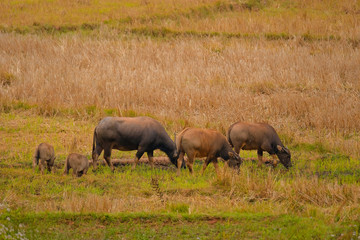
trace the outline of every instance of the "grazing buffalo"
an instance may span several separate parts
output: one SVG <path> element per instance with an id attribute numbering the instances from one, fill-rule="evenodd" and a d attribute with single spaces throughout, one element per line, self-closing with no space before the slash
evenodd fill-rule
<path id="1" fill-rule="evenodd" d="M 258 156 L 258 165 L 260 166 L 263 162 L 262 157 L 264 151 L 268 152 L 273 158 L 273 166 L 275 167 L 278 163 L 276 156 L 277 155 L 281 163 L 287 168 L 292 167 L 291 160 L 291 156 L 290 152 L 282 143 L 278 135 L 273 127 L 268 124 L 264 123 L 251 123 L 237 122 L 232 124 L 228 130 L 228 134 L 227 135 L 229 143 L 234 147 L 235 152 L 239 154 L 240 149 L 247 150 L 257 150 Z"/>
<path id="2" fill-rule="evenodd" d="M 159 122 L 149 117 L 106 117 L 99 122 L 94 131 L 92 156 L 93 162 L 93 170 L 95 170 L 97 166 L 97 160 L 102 151 L 104 150 L 104 157 L 109 167 L 114 171 L 113 165 L 110 159 L 112 149 L 117 149 L 123 151 L 137 150 L 133 167 L 134 170 L 139 160 L 146 151 L 151 165 L 153 168 L 153 151 L 159 149 L 167 154 L 173 164 L 177 167 L 177 155 L 176 146 L 163 127 Z"/>
<path id="3" fill-rule="evenodd" d="M 233 168 L 238 168 L 242 162 L 238 154 L 235 153 L 230 145 L 226 139 L 224 135 L 217 131 L 208 129 L 190 128 L 186 128 L 177 136 L 176 141 L 177 148 L 179 157 L 178 160 L 178 175 L 180 172 L 180 166 L 184 159 L 185 152 L 188 158 L 187 165 L 189 169 L 190 173 L 193 173 L 193 163 L 195 157 L 206 157 L 201 173 L 202 174 L 211 161 L 213 163 L 217 173 L 218 173 L 217 157 L 220 157 L 226 161 L 228 161 L 228 165 Z"/>
<path id="4" fill-rule="evenodd" d="M 53 172 L 54 171 L 54 167 L 55 155 L 54 149 L 52 145 L 45 143 L 40 143 L 36 149 L 33 159 L 33 169 L 35 170 L 37 165 L 39 165 L 39 168 L 42 174 L 44 173 L 45 163 L 49 172 Z M 39 161 L 40 159 L 40 163 Z"/>
<path id="5" fill-rule="evenodd" d="M 87 173 L 89 166 L 89 162 L 86 156 L 79 154 L 75 153 L 71 153 L 67 158 L 65 164 L 64 174 L 69 174 L 69 171 L 72 167 L 73 171 L 73 176 L 81 177 L 82 175 Z"/>

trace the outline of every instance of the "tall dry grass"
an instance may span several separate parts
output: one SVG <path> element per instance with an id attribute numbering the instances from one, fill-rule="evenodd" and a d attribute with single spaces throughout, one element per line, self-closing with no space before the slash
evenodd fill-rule
<path id="1" fill-rule="evenodd" d="M 360 20 L 359 16 L 360 8 L 358 1 L 323 1 L 319 2 L 307 1 L 268 1 L 225 1 L 212 8 L 199 8 L 186 14 L 175 14 L 166 18 L 160 19 L 156 19 L 156 17 L 149 17 L 147 22 L 142 18 L 138 19 L 134 18 L 131 24 L 126 24 L 127 27 L 165 27 L 172 30 L 177 31 L 213 32 L 218 33 L 231 33 L 235 34 L 239 33 L 252 35 L 273 34 L 285 34 L 289 36 L 293 36 L 305 35 L 309 37 L 321 37 L 325 38 L 330 37 L 347 39 L 347 38 L 359 40 L 360 36 L 359 26 Z M 254 9 L 250 10 L 245 7 L 250 2 L 254 3 L 260 2 L 261 9 Z"/>
<path id="2" fill-rule="evenodd" d="M 15 77 L 10 84 L 0 88 L 0 100 L 2 106 L 17 100 L 52 108 L 71 108 L 76 109 L 94 105 L 100 108 L 114 108 L 121 114 L 125 109 L 155 115 L 165 123 L 168 119 L 196 126 L 216 128 L 225 133 L 229 125 L 236 121 L 262 121 L 269 122 L 281 133 L 296 141 L 315 142 L 323 142 L 327 147 L 358 156 L 360 151 L 359 135 L 360 127 L 360 50 L 346 41 L 305 42 L 300 39 L 287 41 L 233 40 L 217 38 L 198 39 L 189 37 L 164 41 L 153 39 L 123 39 L 113 38 L 87 39 L 77 36 L 66 36 L 59 38 L 0 34 L 0 70 Z M 184 125 L 175 125 L 172 130 L 180 130 Z"/>

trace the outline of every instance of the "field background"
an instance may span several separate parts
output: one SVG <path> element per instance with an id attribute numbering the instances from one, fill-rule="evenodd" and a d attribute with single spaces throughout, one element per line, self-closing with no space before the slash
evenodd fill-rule
<path id="1" fill-rule="evenodd" d="M 0 238 L 27 239 L 70 239 L 170 239 L 179 238 L 218 239 L 358 239 L 360 235 L 360 41 L 360 1 L 311 0 L 257 0 L 231 1 L 198 0 L 68 1 L 5 1 L 0 2 L 0 232 Z M 184 169 L 178 178 L 173 167 L 152 169 L 144 164 L 132 172 L 128 166 L 118 168 L 113 175 L 106 166 L 79 179 L 61 175 L 65 158 L 71 152 L 81 153 L 91 158 L 92 132 L 98 121 L 105 116 L 141 116 L 150 116 L 160 121 L 171 136 L 188 126 L 216 129 L 225 134 L 228 127 L 235 121 L 266 122 L 274 126 L 283 142 L 291 150 L 294 167 L 287 172 L 282 165 L 275 169 L 265 166 L 257 168 L 256 151 L 240 152 L 245 161 L 238 176 L 225 168 L 218 177 L 211 164 L 203 176 L 199 176 L 200 160 L 195 166 L 195 176 L 191 176 Z M 56 152 L 57 173 L 41 175 L 30 168 L 35 147 L 42 142 L 52 143 Z M 112 158 L 133 158 L 135 153 L 113 151 Z M 157 150 L 156 156 L 165 155 Z"/>

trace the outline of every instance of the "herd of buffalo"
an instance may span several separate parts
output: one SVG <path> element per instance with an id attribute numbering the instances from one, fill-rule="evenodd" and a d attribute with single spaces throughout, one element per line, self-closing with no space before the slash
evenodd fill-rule
<path id="1" fill-rule="evenodd" d="M 149 117 L 106 117 L 99 122 L 94 131 L 93 136 L 92 161 L 94 171 L 96 170 L 99 155 L 104 151 L 104 158 L 108 166 L 114 171 L 114 167 L 110 158 L 112 149 L 117 149 L 121 151 L 128 151 L 137 150 L 133 166 L 134 170 L 145 151 L 149 159 L 149 163 L 153 166 L 153 154 L 154 150 L 159 149 L 167 155 L 172 163 L 177 167 L 177 173 L 180 174 L 180 168 L 187 166 L 190 172 L 193 173 L 193 163 L 195 157 L 206 158 L 202 170 L 202 174 L 210 162 L 214 163 L 215 170 L 218 171 L 217 160 L 219 157 L 226 161 L 229 167 L 236 169 L 240 167 L 242 160 L 239 156 L 240 149 L 247 150 L 257 150 L 259 166 L 263 163 L 263 151 L 267 152 L 273 157 L 272 164 L 274 167 L 278 164 L 278 160 L 287 168 L 291 167 L 291 156 L 290 152 L 282 143 L 274 128 L 268 124 L 264 123 L 252 123 L 236 122 L 229 127 L 227 134 L 227 138 L 219 132 L 214 130 L 188 127 L 178 134 L 173 141 L 159 122 Z M 54 168 L 55 155 L 54 149 L 50 144 L 42 143 L 36 149 L 33 161 L 33 169 L 38 165 L 42 174 L 46 166 L 50 173 Z M 87 173 L 89 166 L 89 161 L 85 156 L 75 153 L 71 153 L 66 160 L 64 174 L 68 174 L 70 169 L 73 168 L 73 175 L 79 177 Z M 186 153 L 187 159 L 184 158 Z"/>

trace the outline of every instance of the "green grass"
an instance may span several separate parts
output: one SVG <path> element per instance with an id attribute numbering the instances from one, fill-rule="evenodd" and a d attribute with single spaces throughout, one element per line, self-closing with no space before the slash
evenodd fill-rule
<path id="1" fill-rule="evenodd" d="M 196 38 L 213 38 L 218 37 L 226 39 L 254 39 L 252 40 L 262 39 L 271 41 L 276 40 L 292 40 L 296 38 L 309 42 L 316 41 L 338 41 L 342 39 L 340 36 L 336 36 L 332 34 L 328 35 L 323 35 L 307 33 L 296 34 L 292 34 L 284 32 L 273 32 L 255 33 L 233 32 L 204 31 L 202 30 L 182 30 L 172 29 L 165 27 L 143 26 L 140 27 L 136 26 L 120 26 L 114 27 L 108 26 L 108 23 L 98 24 L 92 24 L 84 23 L 78 26 L 74 25 L 63 25 L 57 26 L 45 24 L 45 25 L 22 26 L 16 27 L 0 27 L 0 31 L 9 33 L 14 32 L 18 34 L 36 34 L 40 35 L 42 34 L 58 36 L 66 34 L 74 34 L 74 33 L 82 35 L 86 37 L 93 37 L 97 38 L 99 34 L 99 29 L 102 27 L 108 27 L 121 38 L 121 36 L 136 37 L 140 36 L 166 40 L 176 38 L 185 38 L 189 37 Z M 359 39 L 347 38 L 342 38 L 351 43 L 356 43 Z"/>
<path id="2" fill-rule="evenodd" d="M 289 215 L 275 215 L 263 213 L 259 214 L 235 213 L 212 215 L 197 214 L 193 215 L 185 214 L 132 213 L 110 214 L 84 214 L 62 213 L 33 213 L 5 212 L 0 217 L 0 236 L 10 235 L 14 236 L 20 232 L 29 239 L 107 239 L 117 239 L 121 238 L 130 239 L 291 239 L 346 239 L 351 236 L 356 238 L 359 234 L 359 228 L 354 226 L 339 226 L 335 224 L 329 225 L 319 220 Z M 5 227 L 14 231 L 8 231 L 4 234 L 1 229 Z"/>
<path id="3" fill-rule="evenodd" d="M 19 103 L 0 114 L 0 120 L 3 124 L 0 129 L 0 201 L 1 205 L 0 224 L 0 233 L 4 234 L 4 226 L 14 231 L 5 233 L 15 236 L 19 231 L 29 239 L 53 238 L 51 239 L 80 238 L 114 239 L 118 238 L 133 239 L 171 239 L 176 238 L 185 239 L 199 237 L 203 239 L 291 239 L 344 239 L 352 234 L 359 234 L 358 226 L 360 210 L 358 206 L 360 200 L 354 191 L 359 187 L 360 172 L 359 159 L 352 158 L 343 153 L 329 151 L 323 143 L 298 143 L 286 136 L 288 146 L 292 153 L 294 166 L 288 171 L 281 165 L 274 169 L 268 166 L 257 167 L 256 151 L 242 151 L 241 156 L 246 159 L 242 165 L 239 175 L 217 175 L 211 163 L 203 176 L 198 175 L 203 163 L 199 160 L 194 163 L 195 175 L 191 176 L 186 168 L 178 177 L 174 167 L 152 169 L 147 165 L 139 165 L 134 172 L 130 166 L 119 166 L 113 174 L 107 166 L 100 166 L 96 173 L 89 170 L 87 175 L 80 178 L 62 175 L 65 158 L 71 152 L 78 152 L 86 155 L 90 159 L 93 130 L 99 118 L 107 115 L 118 114 L 116 109 L 100 109 L 90 106 L 82 110 L 72 112 L 63 110 L 54 115 L 38 114 L 38 107 L 23 103 Z M 33 152 L 36 146 L 43 141 L 53 144 L 57 157 L 55 174 L 40 174 L 38 170 L 34 172 L 31 168 Z M 170 131 L 177 124 L 183 125 L 189 124 L 182 120 L 163 119 Z M 132 158 L 136 152 L 121 152 L 113 150 L 113 158 Z M 130 110 L 121 112 L 123 116 L 131 116 L 139 114 Z M 83 119 L 75 112 L 85 112 Z M 165 155 L 157 150 L 156 156 Z"/>
<path id="4" fill-rule="evenodd" d="M 352 42 L 359 41 L 350 35 L 346 36 L 337 32 L 329 33 L 321 32 L 311 27 L 324 20 L 334 25 L 333 29 L 338 28 L 337 21 L 348 20 L 350 24 L 348 6 L 354 10 L 350 12 L 356 18 L 355 14 L 360 7 L 358 3 L 351 4 L 347 3 L 348 7 L 326 1 L 320 4 L 314 4 L 317 8 L 302 6 L 301 1 L 294 2 L 273 0 L 272 1 L 249 0 L 240 2 L 223 0 L 221 1 L 209 1 L 196 5 L 188 2 L 182 6 L 171 5 L 166 2 L 159 6 L 152 4 L 148 6 L 142 2 L 119 2 L 115 3 L 104 1 L 88 2 L 87 4 L 77 3 L 72 6 L 57 1 L 30 3 L 26 1 L 18 1 L 18 4 L 4 4 L 2 22 L 0 22 L 0 32 L 14 32 L 20 34 L 48 34 L 56 36 L 67 34 L 79 33 L 85 36 L 98 38 L 104 30 L 115 33 L 119 36 L 141 36 L 165 39 L 180 37 L 192 37 L 203 38 L 214 37 L 277 40 L 301 39 L 305 41 L 325 41 L 345 39 Z M 192 23 L 200 23 L 207 20 L 211 21 L 215 19 L 226 19 L 235 21 L 238 16 L 243 16 L 244 19 L 261 18 L 265 24 L 270 18 L 278 18 L 280 22 L 285 18 L 298 20 L 296 21 L 310 20 L 305 29 L 294 32 L 272 28 L 268 32 L 250 31 L 236 31 L 232 30 L 216 31 L 203 24 L 189 25 L 188 20 Z M 42 11 L 47 8 L 52 9 L 63 9 L 56 11 L 46 11 L 41 14 L 30 14 L 26 11 Z M 63 12 L 63 16 L 58 16 L 59 12 Z M 173 24 L 169 27 L 169 22 Z"/>

